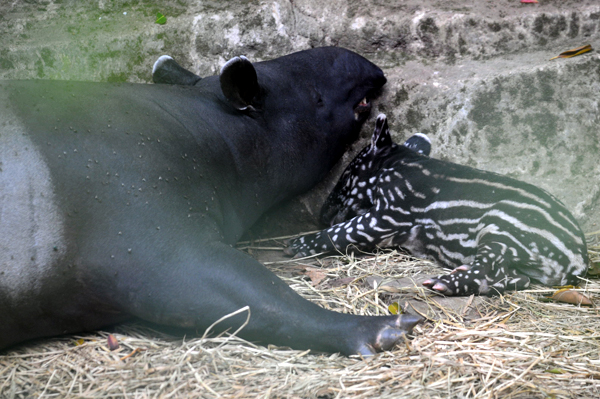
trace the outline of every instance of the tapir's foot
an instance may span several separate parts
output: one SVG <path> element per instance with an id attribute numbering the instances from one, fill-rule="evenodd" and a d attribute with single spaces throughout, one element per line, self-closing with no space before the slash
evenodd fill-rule
<path id="1" fill-rule="evenodd" d="M 487 294 L 490 290 L 489 285 L 483 273 L 472 273 L 472 268 L 467 265 L 462 265 L 453 270 L 449 275 L 441 275 L 435 278 L 428 279 L 422 283 L 424 286 L 447 296 L 468 295 L 474 294 L 479 295 Z"/>
<path id="2" fill-rule="evenodd" d="M 290 239 L 286 241 L 287 246 L 284 250 L 284 254 L 288 256 L 292 256 L 294 258 L 299 258 L 317 254 L 317 252 L 314 248 L 310 249 L 308 236 L 303 236 L 296 238 Z"/>
<path id="3" fill-rule="evenodd" d="M 375 337 L 374 343 L 365 343 L 360 346 L 357 353 L 364 356 L 371 356 L 378 352 L 389 350 L 402 340 L 405 335 L 411 334 L 414 327 L 423 320 L 421 317 L 408 314 L 403 314 L 392 320 L 393 322 L 383 326 Z"/>
<path id="4" fill-rule="evenodd" d="M 448 276 L 439 276 L 436 278 L 432 278 L 427 280 L 422 283 L 425 287 L 438 292 L 444 295 L 450 296 L 455 294 L 453 290 L 450 287 L 451 282 L 447 279 L 444 278 Z"/>
<path id="5" fill-rule="evenodd" d="M 291 246 L 289 246 L 289 241 L 284 244 L 288 245 L 283 251 L 286 256 L 294 257 L 298 254 L 295 248 Z"/>

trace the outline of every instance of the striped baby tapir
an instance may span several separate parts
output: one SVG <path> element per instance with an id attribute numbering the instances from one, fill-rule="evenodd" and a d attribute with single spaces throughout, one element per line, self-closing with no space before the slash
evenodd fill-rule
<path id="1" fill-rule="evenodd" d="M 577 222 L 560 201 L 538 187 L 502 175 L 428 157 L 431 143 L 425 135 L 415 134 L 402 145 L 393 143 L 388 128 L 386 115 L 380 114 L 371 141 L 347 167 L 322 209 L 322 221 L 331 227 L 320 232 L 291 240 L 285 251 L 288 255 L 305 256 L 322 252 L 345 251 L 352 247 L 368 252 L 378 248 L 403 247 L 415 256 L 433 260 L 445 267 L 454 269 L 451 273 L 427 280 L 425 286 L 446 295 L 495 294 L 510 289 L 526 289 L 532 282 L 552 286 L 578 284 L 578 277 L 586 274 L 588 259 L 585 238 Z"/>

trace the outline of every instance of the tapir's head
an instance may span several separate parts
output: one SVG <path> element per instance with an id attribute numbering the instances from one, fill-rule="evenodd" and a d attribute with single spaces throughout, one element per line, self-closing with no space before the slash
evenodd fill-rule
<path id="1" fill-rule="evenodd" d="M 266 93 L 266 103 L 276 109 L 280 107 L 295 107 L 304 106 L 305 110 L 314 112 L 317 120 L 325 122 L 348 124 L 352 122 L 363 123 L 371 109 L 369 101 L 384 84 L 386 80 L 381 69 L 361 56 L 348 50 L 332 47 L 323 47 L 299 52 L 255 65 L 260 85 L 275 94 L 275 98 L 267 98 L 270 93 Z M 270 99 L 278 104 L 268 104 Z M 299 103 L 291 102 L 295 100 L 302 101 Z"/>
<path id="2" fill-rule="evenodd" d="M 271 179 L 287 179 L 291 182 L 280 181 L 272 185 L 288 196 L 308 189 L 322 178 L 342 155 L 347 145 L 356 139 L 363 122 L 367 119 L 371 108 L 370 100 L 376 96 L 386 81 L 381 69 L 360 55 L 341 48 L 327 47 L 302 51 L 268 61 L 255 63 L 242 56 L 232 58 L 222 68 L 217 82 L 213 77 L 203 79 L 180 67 L 169 57 L 161 57 L 155 65 L 153 72 L 154 82 L 198 86 L 215 93 L 220 100 L 218 104 L 227 115 L 231 126 L 220 126 L 229 135 L 243 136 L 238 126 L 248 129 L 253 126 L 252 144 L 239 140 L 234 142 L 248 147 L 244 156 L 268 159 L 265 163 L 267 170 L 279 169 L 278 173 L 270 175 Z"/>
<path id="3" fill-rule="evenodd" d="M 370 101 L 387 81 L 380 68 L 356 53 L 340 48 L 327 47 L 302 51 L 269 61 L 253 64 L 244 57 L 237 57 L 229 61 L 222 69 L 220 77 L 221 89 L 231 106 L 250 117 L 265 121 L 270 133 L 276 134 L 280 147 L 287 152 L 285 161 L 297 163 L 299 175 L 310 175 L 313 183 L 324 175 L 342 155 L 346 146 L 357 138 L 361 126 L 368 116 L 371 108 Z"/>
<path id="4" fill-rule="evenodd" d="M 258 117 L 255 112 L 262 113 L 264 117 L 279 122 L 282 117 L 294 128 L 294 123 L 308 124 L 322 131 L 321 136 L 331 139 L 338 147 L 355 139 L 359 129 L 368 116 L 371 108 L 370 100 L 376 96 L 386 80 L 380 68 L 356 53 L 341 48 L 324 47 L 302 51 L 272 60 L 254 64 L 244 56 L 234 57 L 222 67 L 219 79 L 222 93 L 230 107 L 251 117 Z M 169 56 L 164 55 L 157 60 L 153 68 L 153 82 L 158 83 L 194 86 L 204 84 L 202 78 L 181 67 Z"/>

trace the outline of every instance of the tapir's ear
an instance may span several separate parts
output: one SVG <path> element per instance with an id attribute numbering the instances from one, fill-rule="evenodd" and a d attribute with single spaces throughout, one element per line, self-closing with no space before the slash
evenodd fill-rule
<path id="1" fill-rule="evenodd" d="M 156 61 L 153 67 L 152 74 L 153 82 L 159 84 L 166 84 L 187 85 L 192 86 L 202 79 L 190 71 L 186 70 L 174 61 L 173 58 L 167 55 L 163 55 Z"/>
<path id="2" fill-rule="evenodd" d="M 253 98 L 259 93 L 259 86 L 255 69 L 251 62 L 245 56 L 239 56 L 231 59 L 222 67 L 220 75 L 220 83 L 222 91 L 225 96 L 233 106 L 240 110 L 244 110 L 251 106 Z"/>
<path id="3" fill-rule="evenodd" d="M 376 125 L 371 139 L 371 143 L 370 152 L 376 154 L 386 148 L 391 146 L 393 143 L 388 127 L 387 118 L 385 114 L 379 114 L 376 121 Z"/>
<path id="4" fill-rule="evenodd" d="M 416 152 L 424 155 L 429 156 L 431 149 L 431 142 L 429 138 L 424 134 L 420 133 L 416 133 L 404 142 L 403 145 L 408 148 Z"/>

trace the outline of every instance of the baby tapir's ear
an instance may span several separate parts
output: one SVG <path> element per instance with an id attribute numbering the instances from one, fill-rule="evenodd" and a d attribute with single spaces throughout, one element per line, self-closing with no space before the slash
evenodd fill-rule
<path id="1" fill-rule="evenodd" d="M 251 62 L 245 56 L 239 56 L 231 59 L 222 67 L 220 75 L 220 83 L 222 91 L 225 96 L 232 105 L 239 110 L 244 110 L 252 106 L 252 100 L 258 95 L 260 88 L 258 83 L 256 71 Z"/>
<path id="2" fill-rule="evenodd" d="M 389 147 L 392 146 L 393 142 L 388 127 L 387 118 L 385 114 L 379 114 L 376 121 L 376 125 L 371 139 L 371 143 L 370 152 L 376 154 Z"/>
<path id="3" fill-rule="evenodd" d="M 201 77 L 182 67 L 175 62 L 173 58 L 167 55 L 160 56 L 153 66 L 152 75 L 153 83 L 162 84 L 185 85 L 192 86 L 201 80 Z"/>
<path id="4" fill-rule="evenodd" d="M 405 141 L 403 144 L 406 147 L 416 152 L 424 155 L 429 156 L 431 149 L 431 142 L 429 138 L 425 134 L 421 133 L 416 133 Z"/>

